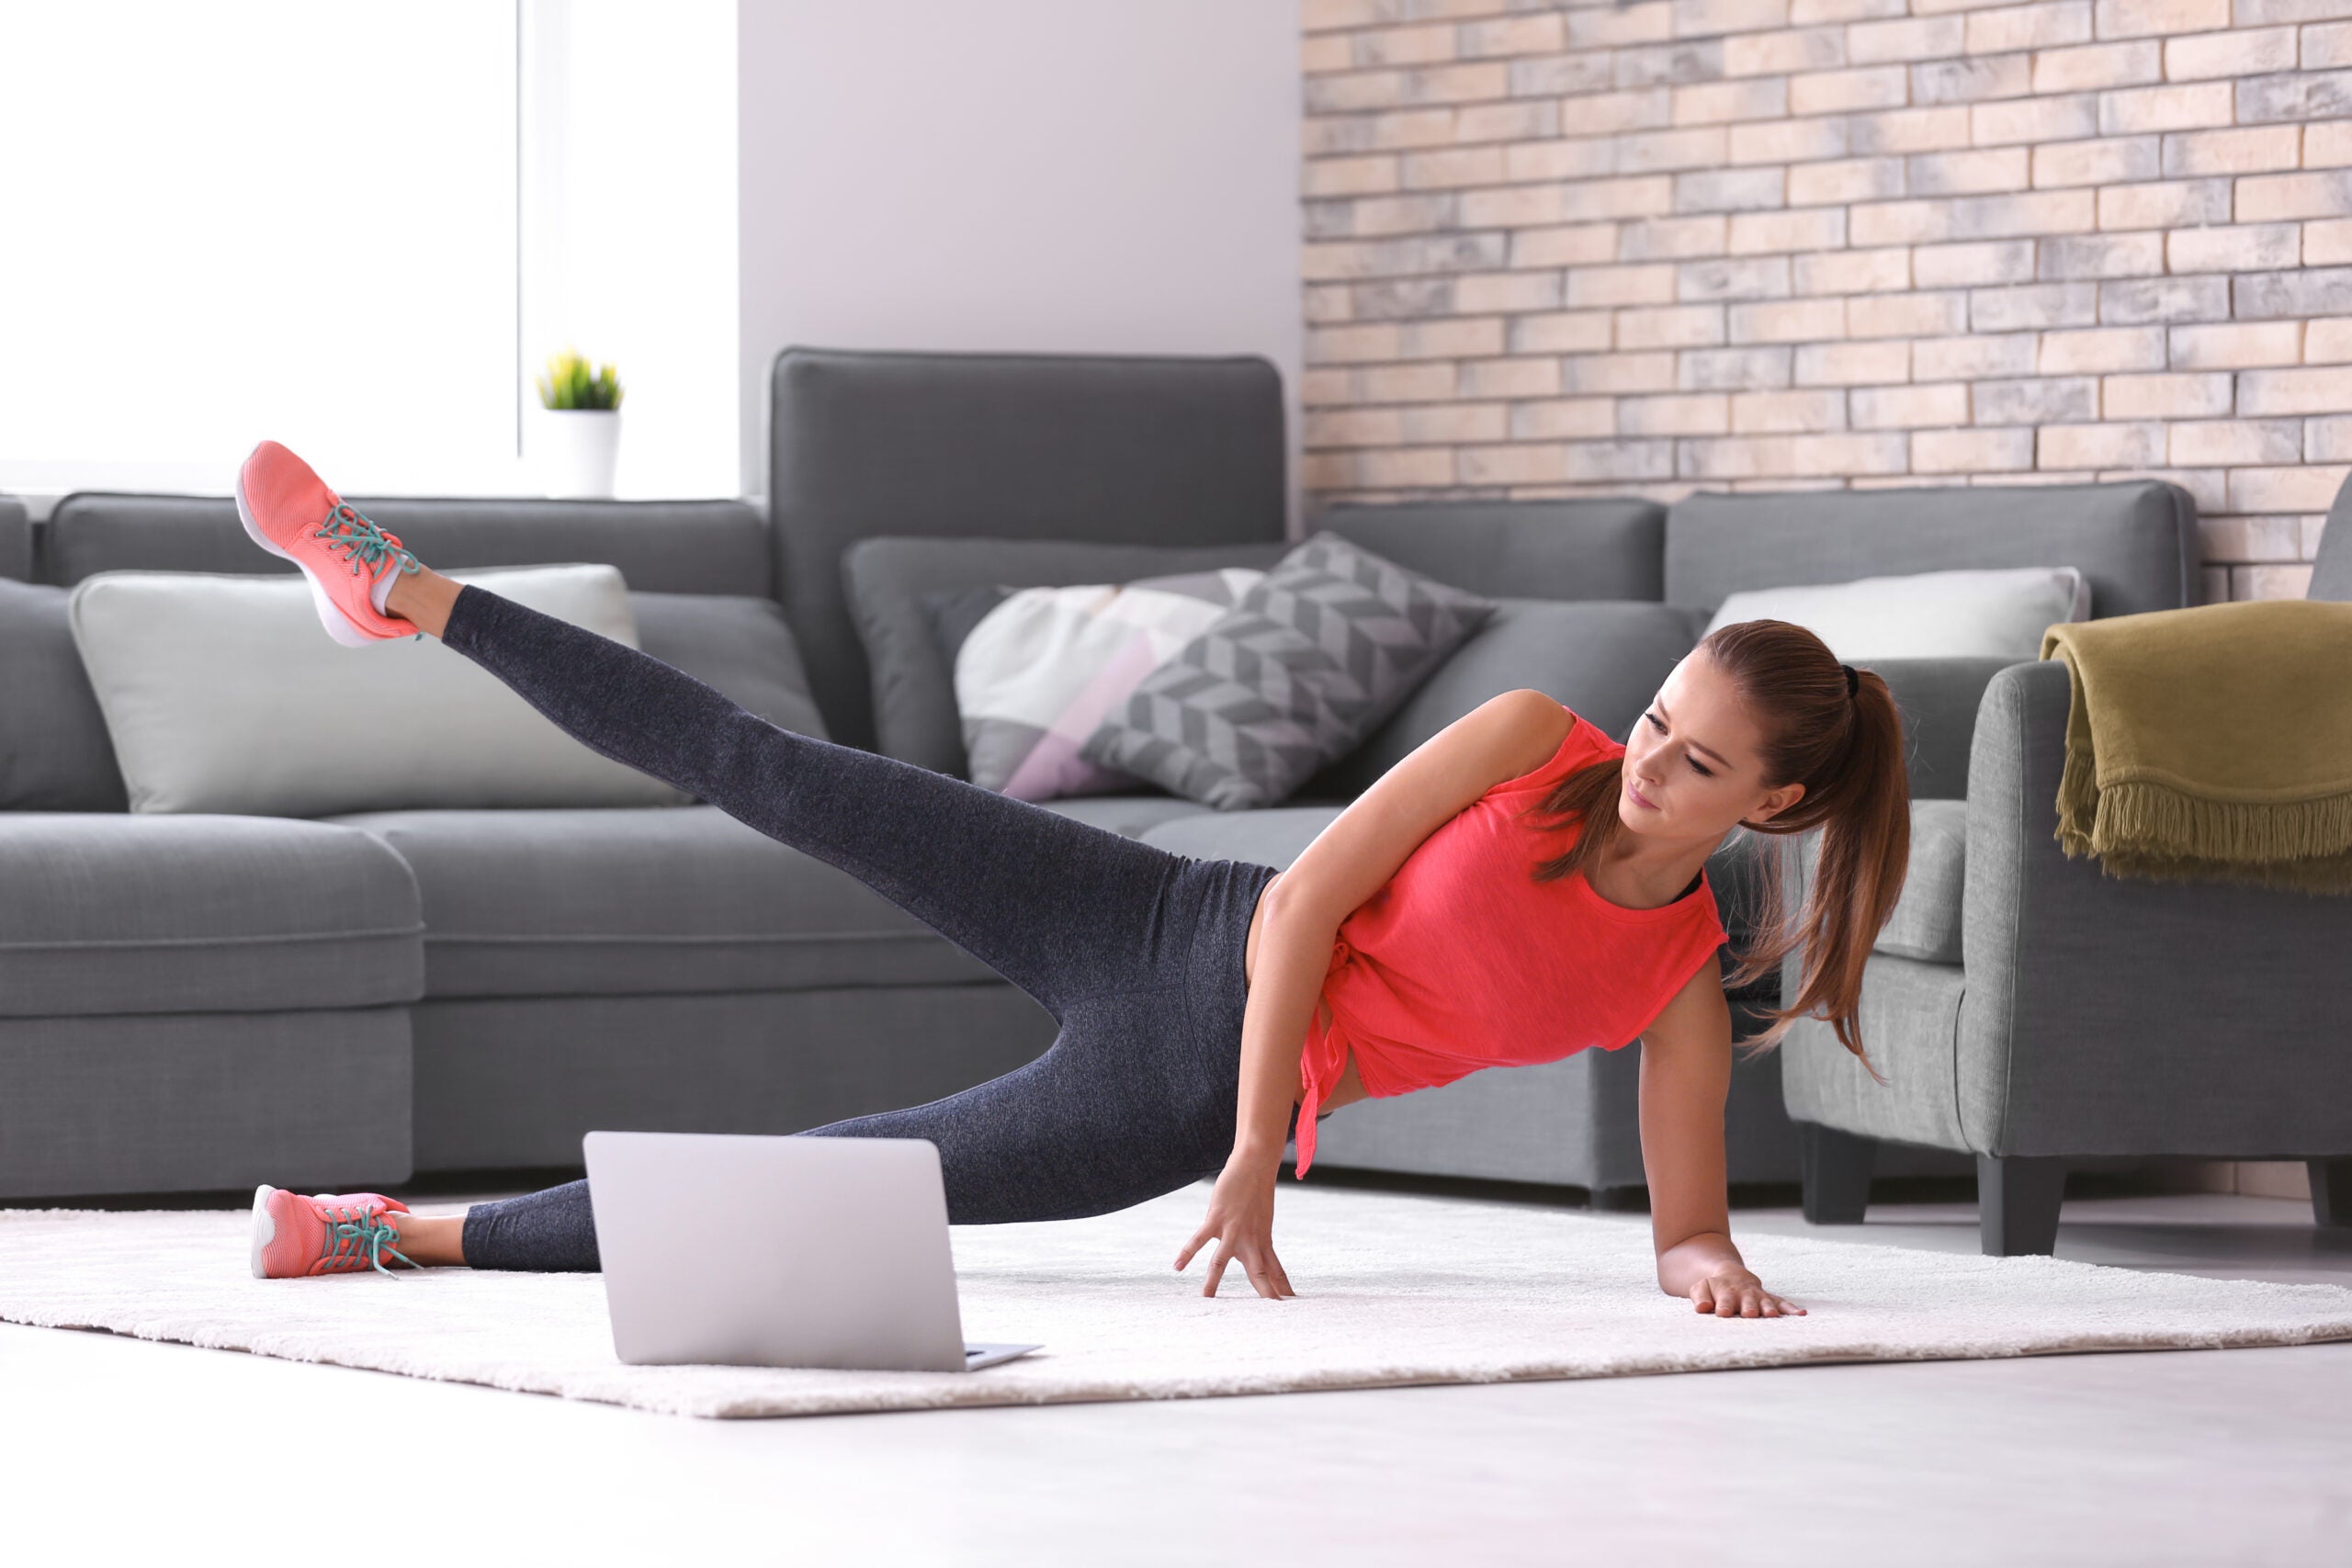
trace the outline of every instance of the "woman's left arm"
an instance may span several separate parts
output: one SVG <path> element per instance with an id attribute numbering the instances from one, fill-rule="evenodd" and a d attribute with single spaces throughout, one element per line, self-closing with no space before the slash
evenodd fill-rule
<path id="1" fill-rule="evenodd" d="M 1724 1124 L 1732 1064 L 1732 1023 L 1716 959 L 1712 953 L 1642 1035 L 1639 1085 L 1639 1119 L 1660 1287 L 1668 1294 L 1689 1297 L 1697 1311 L 1724 1316 L 1802 1314 L 1805 1311 L 1766 1291 L 1758 1277 L 1747 1269 L 1729 1235 Z"/>

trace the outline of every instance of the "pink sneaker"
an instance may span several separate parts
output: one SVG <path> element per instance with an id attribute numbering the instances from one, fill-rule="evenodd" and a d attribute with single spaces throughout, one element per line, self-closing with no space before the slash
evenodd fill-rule
<path id="1" fill-rule="evenodd" d="M 407 1205 L 375 1193 L 306 1196 L 264 1185 L 256 1187 L 250 1258 L 254 1278 L 291 1278 L 356 1270 L 366 1265 L 390 1275 L 381 1259 L 386 1251 L 413 1268 L 422 1267 L 390 1245 L 398 1238 L 397 1229 L 384 1221 L 387 1213 L 408 1213 Z"/>
<path id="2" fill-rule="evenodd" d="M 320 616 L 330 636 L 349 647 L 422 632 L 410 621 L 385 614 L 384 602 L 399 573 L 414 573 L 421 566 L 398 540 L 339 499 L 304 461 L 275 441 L 262 441 L 241 467 L 236 487 L 237 509 L 245 530 L 265 550 L 294 561 L 307 575 Z"/>

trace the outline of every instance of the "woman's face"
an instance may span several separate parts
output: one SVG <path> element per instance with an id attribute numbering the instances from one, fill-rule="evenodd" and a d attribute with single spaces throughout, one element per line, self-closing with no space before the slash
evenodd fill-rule
<path id="1" fill-rule="evenodd" d="M 1679 663 L 1635 725 L 1627 743 L 1618 802 L 1619 819 L 1631 831 L 1673 840 L 1718 840 L 1741 823 L 1758 824 L 1795 804 L 1804 792 L 1802 784 L 1769 788 L 1761 769 L 1761 734 L 1704 649 L 1696 649 Z"/>

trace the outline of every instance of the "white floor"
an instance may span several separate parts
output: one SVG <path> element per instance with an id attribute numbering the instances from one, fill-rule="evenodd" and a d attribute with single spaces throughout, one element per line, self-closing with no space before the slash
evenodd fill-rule
<path id="1" fill-rule="evenodd" d="M 835 1562 L 944 1563 L 1554 1563 L 2188 1564 L 2352 1564 L 2352 1345 L 1792 1368 L 1576 1382 L 719 1423 L 117 1338 L 0 1326 L 0 1556 L 21 1564 L 305 1556 L 363 1562 Z M 2352 1233 L 2314 1231 L 2307 1204 L 2232 1194 L 2072 1198 L 2058 1256 L 2139 1269 L 2352 1285 Z M 1897 1246 L 1975 1249 L 1973 1203 L 1879 1201 L 1867 1225 L 1811 1232 L 1793 1209 L 1736 1208 L 1734 1234 L 1783 1230 Z"/>

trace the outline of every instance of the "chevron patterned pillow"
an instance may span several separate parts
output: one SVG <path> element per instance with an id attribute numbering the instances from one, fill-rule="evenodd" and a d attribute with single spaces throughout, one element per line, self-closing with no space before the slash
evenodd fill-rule
<path id="1" fill-rule="evenodd" d="M 1289 552 L 1228 611 L 1156 667 L 1087 737 L 1080 754 L 1222 811 L 1272 806 L 1363 739 L 1494 612 L 1495 603 L 1417 574 L 1326 530 Z"/>

